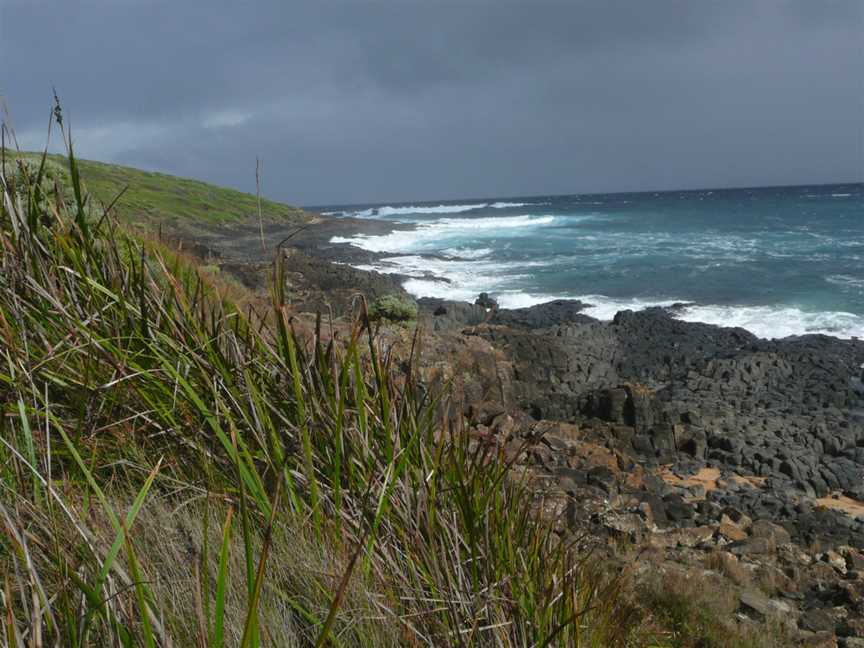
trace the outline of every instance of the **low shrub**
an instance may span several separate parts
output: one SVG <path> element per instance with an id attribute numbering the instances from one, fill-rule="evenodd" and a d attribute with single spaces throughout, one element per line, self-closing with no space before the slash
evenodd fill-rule
<path id="1" fill-rule="evenodd" d="M 416 319 L 418 311 L 416 303 L 406 297 L 398 295 L 386 295 L 378 298 L 369 306 L 369 316 L 372 321 L 387 320 L 394 322 L 408 322 Z"/>
<path id="2" fill-rule="evenodd" d="M 26 203 L 32 201 L 34 205 L 43 215 L 50 211 L 50 206 L 59 200 L 64 201 L 71 197 L 69 172 L 57 163 L 47 159 L 43 161 L 38 158 L 13 154 L 5 158 L 0 165 L 7 193 L 16 199 Z"/>

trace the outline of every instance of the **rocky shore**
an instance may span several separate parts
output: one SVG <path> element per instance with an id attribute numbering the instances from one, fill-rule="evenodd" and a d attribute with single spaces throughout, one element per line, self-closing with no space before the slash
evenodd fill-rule
<path id="1" fill-rule="evenodd" d="M 529 476 L 538 494 L 538 505 L 561 520 L 561 533 L 580 535 L 610 558 L 634 570 L 720 576 L 736 597 L 735 623 L 762 624 L 789 637 L 790 645 L 863 647 L 864 638 L 864 342 L 814 335 L 768 341 L 744 330 L 678 321 L 669 310 L 622 311 L 609 323 L 590 318 L 578 301 L 558 301 L 525 309 L 507 310 L 476 304 L 420 298 L 418 320 L 424 332 L 421 374 L 430 389 L 449 384 L 459 405 L 446 413 L 485 443 L 498 444 Z M 374 253 L 330 243 L 331 236 L 394 227 L 369 220 L 328 219 L 291 233 L 272 226 L 265 232 L 269 243 L 279 242 L 298 312 L 328 309 L 337 315 L 350 311 L 353 296 L 404 295 L 400 277 L 351 268 L 375 259 Z M 200 240 L 221 267 L 254 286 L 263 268 L 257 230 L 251 226 L 224 235 L 208 231 Z"/>
<path id="2" fill-rule="evenodd" d="M 779 622 L 793 641 L 814 645 L 861 646 L 864 636 L 864 393 L 862 386 L 864 343 L 814 335 L 774 341 L 761 340 L 744 330 L 681 322 L 662 309 L 619 312 L 612 322 L 599 322 L 581 313 L 585 305 L 563 300 L 526 309 L 491 311 L 469 304 L 420 299 L 424 322 L 434 332 L 458 332 L 476 359 L 460 376 L 470 424 L 478 434 L 491 436 L 513 451 L 526 439 L 533 442 L 524 462 L 560 510 L 570 533 L 588 532 L 593 541 L 629 544 L 634 550 L 649 550 L 665 569 L 718 570 L 732 579 L 739 593 L 741 622 Z"/>

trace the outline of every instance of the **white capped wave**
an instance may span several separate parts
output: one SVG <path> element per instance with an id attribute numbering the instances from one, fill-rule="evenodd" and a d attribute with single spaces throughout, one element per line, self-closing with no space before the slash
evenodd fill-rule
<path id="1" fill-rule="evenodd" d="M 583 311 L 586 315 L 605 321 L 612 320 L 618 312 L 626 310 L 638 311 L 657 306 L 668 307 L 683 300 L 650 300 L 635 298 L 614 298 L 593 294 L 591 295 L 581 295 L 574 298 L 591 305 Z"/>
<path id="2" fill-rule="evenodd" d="M 478 259 L 489 256 L 494 251 L 490 248 L 481 248 L 458 247 L 454 248 L 446 248 L 441 251 L 441 255 L 454 259 Z"/>
<path id="3" fill-rule="evenodd" d="M 438 226 L 450 229 L 470 230 L 479 229 L 532 227 L 554 223 L 557 217 L 550 215 L 521 215 L 519 216 L 509 216 L 466 219 L 443 218 L 430 225 L 433 227 Z"/>
<path id="4" fill-rule="evenodd" d="M 446 259 L 415 255 L 385 257 L 371 265 L 354 266 L 360 269 L 376 271 L 389 274 L 398 274 L 410 277 L 402 285 L 408 292 L 417 297 L 434 297 L 473 302 L 480 292 L 494 292 L 500 294 L 515 292 L 512 287 L 530 278 L 530 268 L 545 266 L 556 263 L 556 260 L 540 260 L 529 262 L 502 262 L 489 259 Z"/>
<path id="5" fill-rule="evenodd" d="M 539 295 L 514 290 L 496 292 L 494 296 L 500 307 L 510 309 L 525 308 L 552 301 L 559 299 L 567 299 L 568 297 L 562 295 L 558 296 L 545 294 Z"/>
<path id="6" fill-rule="evenodd" d="M 417 224 L 416 228 L 411 230 L 398 230 L 382 235 L 359 235 L 352 237 L 332 237 L 330 243 L 347 243 L 366 250 L 376 252 L 409 252 L 421 250 L 429 250 L 430 245 L 453 239 L 458 239 L 465 236 L 480 237 L 499 236 L 502 230 L 512 230 L 520 228 L 540 227 L 554 223 L 557 217 L 552 216 L 540 216 L 523 215 L 513 216 L 470 218 L 442 218 L 432 222 Z"/>
<path id="7" fill-rule="evenodd" d="M 387 274 L 400 274 L 412 277 L 425 278 L 435 281 L 448 282 L 457 287 L 462 286 L 469 290 L 476 290 L 475 294 L 492 289 L 482 286 L 494 286 L 498 289 L 502 289 L 508 285 L 512 285 L 512 281 L 529 277 L 523 270 L 531 268 L 544 267 L 555 264 L 557 260 L 539 260 L 528 262 L 502 262 L 489 259 L 446 259 L 417 255 L 388 256 L 373 264 L 365 265 L 355 265 L 358 269 L 373 270 Z"/>
<path id="8" fill-rule="evenodd" d="M 849 193 L 832 193 L 831 196 L 835 198 L 842 198 L 849 197 L 853 194 Z"/>
<path id="9" fill-rule="evenodd" d="M 735 306 L 693 305 L 686 308 L 676 316 L 684 321 L 701 322 L 728 327 L 741 327 L 762 338 L 773 339 L 796 335 L 815 334 L 823 334 L 841 338 L 864 337 L 864 317 L 849 312 L 833 311 L 807 312 L 791 306 Z"/>
<path id="10" fill-rule="evenodd" d="M 514 289 L 514 284 L 531 277 L 519 271 L 527 266 L 521 262 L 501 263 L 486 259 L 476 260 L 453 260 L 433 259 L 417 255 L 385 258 L 373 266 L 357 266 L 362 268 L 406 275 L 410 277 L 403 285 L 408 292 L 416 297 L 435 297 L 453 300 L 474 301 L 480 292 L 489 292 L 503 308 L 523 308 L 559 299 L 576 299 L 588 304 L 583 313 L 599 320 L 609 321 L 619 312 L 625 310 L 637 311 L 652 307 L 665 307 L 688 303 L 683 299 L 617 298 L 594 294 L 540 294 Z M 864 338 L 864 316 L 840 311 L 805 311 L 793 306 L 760 306 L 688 304 L 675 311 L 674 317 L 689 322 L 699 322 L 726 327 L 741 327 L 762 338 L 774 339 L 797 335 L 823 334 L 846 339 L 854 337 Z M 532 262 L 538 266 L 554 264 L 555 260 Z M 863 284 L 862 280 L 847 278 Z"/>
<path id="11" fill-rule="evenodd" d="M 325 212 L 324 215 L 348 215 L 362 218 L 377 217 L 384 218 L 396 216 L 463 213 L 469 211 L 488 208 L 497 209 L 517 208 L 528 206 L 544 205 L 549 203 L 512 202 L 498 201 L 491 203 L 486 202 L 480 203 L 421 205 L 386 205 L 378 207 L 374 207 L 353 211 L 345 211 Z"/>
<path id="12" fill-rule="evenodd" d="M 860 290 L 864 290 L 864 278 L 856 277 L 848 275 L 832 275 L 827 277 L 826 276 L 826 281 L 833 284 Z"/>
<path id="13" fill-rule="evenodd" d="M 807 334 L 822 334 L 847 339 L 854 337 L 864 338 L 864 316 L 838 311 L 807 312 L 792 306 L 737 306 L 699 305 L 691 304 L 675 312 L 675 317 L 684 321 L 705 323 L 725 327 L 741 327 L 762 338 L 774 339 Z M 506 308 L 517 308 L 531 306 L 562 298 L 577 299 L 591 305 L 581 312 L 597 319 L 607 321 L 613 319 L 616 313 L 622 310 L 632 310 L 636 311 L 655 306 L 668 307 L 676 303 L 685 303 L 684 300 L 669 300 L 619 299 L 598 295 L 542 295 L 523 293 L 505 293 L 500 295 L 499 304 Z"/>
<path id="14" fill-rule="evenodd" d="M 463 204 L 447 205 L 443 204 L 432 206 L 420 206 L 416 205 L 406 206 L 389 206 L 375 207 L 354 212 L 350 215 L 358 217 L 383 217 L 416 214 L 460 213 L 486 207 L 487 203 L 481 203 L 477 204 Z"/>
<path id="15" fill-rule="evenodd" d="M 513 202 L 499 201 L 487 205 L 491 208 L 499 209 L 512 208 L 516 208 L 528 206 L 548 205 L 548 202 L 533 203 L 529 202 Z"/>
<path id="16" fill-rule="evenodd" d="M 807 312 L 795 307 L 773 306 L 731 306 L 690 304 L 676 311 L 674 316 L 682 321 L 706 323 L 724 327 L 741 327 L 762 338 L 774 339 L 807 334 L 823 334 L 846 339 L 854 337 L 864 338 L 864 317 L 850 313 L 835 311 Z M 583 313 L 602 321 L 612 320 L 617 313 L 624 310 L 637 311 L 652 307 L 667 307 L 686 301 L 675 299 L 622 299 L 593 294 L 584 295 L 540 294 L 511 289 L 506 285 L 510 281 L 496 283 L 496 277 L 485 273 L 477 274 L 463 270 L 463 272 L 450 272 L 447 282 L 428 277 L 411 278 L 404 283 L 405 290 L 417 297 L 434 297 L 456 300 L 473 301 L 480 292 L 489 292 L 498 302 L 501 307 L 511 309 L 528 307 L 560 299 L 577 299 L 588 304 Z M 509 275 L 508 280 L 517 279 L 518 275 Z"/>

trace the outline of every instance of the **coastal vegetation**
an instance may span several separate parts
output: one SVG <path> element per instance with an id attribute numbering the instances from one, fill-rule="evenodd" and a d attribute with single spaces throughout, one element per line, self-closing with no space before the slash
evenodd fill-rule
<path id="1" fill-rule="evenodd" d="M 616 582 L 606 581 L 535 513 L 530 493 L 508 476 L 508 466 L 488 447 L 476 446 L 460 429 L 440 429 L 435 414 L 442 397 L 420 396 L 410 366 L 400 369 L 369 332 L 368 317 L 362 312 L 342 345 L 320 333 L 307 340 L 295 333 L 277 262 L 272 304 L 242 311 L 191 262 L 155 239 L 126 230 L 108 210 L 96 219 L 87 209 L 87 191 L 80 177 L 95 166 L 80 165 L 69 150 L 70 203 L 44 200 L 42 163 L 25 192 L 10 193 L 6 180 L 0 231 L 0 330 L 4 347 L 0 384 L 3 429 L 0 447 L 4 642 L 8 645 L 353 645 L 446 644 L 609 645 L 631 633 L 630 608 L 615 596 Z"/>
<path id="2" fill-rule="evenodd" d="M 611 574 L 574 540 L 566 540 L 516 469 L 513 458 L 468 432 L 447 392 L 427 393 L 414 372 L 415 346 L 403 359 L 376 334 L 371 319 L 412 320 L 417 306 L 383 298 L 368 309 L 363 303 L 338 337 L 318 323 L 304 329 L 288 304 L 281 255 L 273 258 L 271 296 L 252 295 L 139 225 L 185 218 L 241 219 L 255 198 L 199 183 L 77 160 L 65 132 L 68 154 L 63 160 L 3 150 L 0 269 L 0 611 L 4 646 L 424 646 L 755 646 L 757 640 L 720 632 L 696 598 L 638 595 L 622 574 Z M 301 221 L 301 211 L 267 206 L 269 214 Z"/>
<path id="3" fill-rule="evenodd" d="M 94 209 L 110 207 L 111 214 L 118 222 L 156 228 L 161 225 L 187 226 L 194 227 L 195 223 L 228 225 L 244 221 L 258 215 L 258 201 L 255 196 L 234 189 L 217 186 L 192 179 L 89 160 L 76 160 L 77 171 L 86 182 L 87 197 Z M 41 179 L 45 183 L 67 175 L 65 156 L 16 152 L 15 161 L 7 160 L 8 170 L 25 165 L 33 175 L 42 165 Z M 261 212 L 266 219 L 284 222 L 305 222 L 309 217 L 302 209 L 261 198 Z"/>
<path id="4" fill-rule="evenodd" d="M 407 298 L 397 295 L 384 295 L 375 300 L 369 307 L 369 315 L 371 320 L 386 320 L 394 322 L 408 322 L 416 320 L 418 311 L 417 306 L 414 302 Z"/>

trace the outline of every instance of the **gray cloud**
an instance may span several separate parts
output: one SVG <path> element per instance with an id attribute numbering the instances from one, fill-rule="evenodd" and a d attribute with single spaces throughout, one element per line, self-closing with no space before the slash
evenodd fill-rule
<path id="1" fill-rule="evenodd" d="M 208 0 L 6 0 L 0 3 L 0 91 L 9 103 L 15 127 L 29 147 L 41 143 L 54 84 L 62 97 L 81 155 L 196 177 L 249 190 L 254 188 L 254 157 L 265 159 L 265 192 L 273 198 L 304 204 L 412 199 L 864 180 L 864 5 L 858 1 L 798 2 L 566 2 L 487 0 L 293 1 L 222 2 Z"/>

